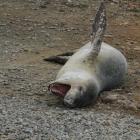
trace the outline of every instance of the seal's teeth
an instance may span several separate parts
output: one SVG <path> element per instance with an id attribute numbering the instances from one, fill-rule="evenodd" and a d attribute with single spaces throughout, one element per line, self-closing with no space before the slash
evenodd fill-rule
<path id="1" fill-rule="evenodd" d="M 63 94 L 60 90 L 52 89 L 51 92 L 58 95 L 63 95 Z"/>
<path id="2" fill-rule="evenodd" d="M 49 85 L 48 89 L 51 93 L 52 92 L 51 85 Z"/>
<path id="3" fill-rule="evenodd" d="M 50 92 L 52 92 L 52 87 L 53 89 L 54 84 L 50 84 L 48 89 L 49 89 Z"/>

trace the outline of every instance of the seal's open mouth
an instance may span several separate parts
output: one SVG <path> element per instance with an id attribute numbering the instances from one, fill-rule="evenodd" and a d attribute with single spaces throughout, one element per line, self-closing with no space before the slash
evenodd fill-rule
<path id="1" fill-rule="evenodd" d="M 50 84 L 48 88 L 50 92 L 51 92 L 58 96 L 64 97 L 71 87 L 70 85 L 58 83 L 54 83 Z"/>

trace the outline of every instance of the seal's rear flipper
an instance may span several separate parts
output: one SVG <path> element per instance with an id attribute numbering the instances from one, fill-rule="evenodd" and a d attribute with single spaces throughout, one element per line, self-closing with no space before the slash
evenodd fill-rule
<path id="1" fill-rule="evenodd" d="M 64 53 L 54 56 L 53 56 L 46 58 L 42 59 L 45 61 L 48 61 L 54 63 L 61 64 L 61 65 L 65 64 L 68 60 L 75 52 L 74 51 L 72 52 L 68 52 Z"/>
<path id="2" fill-rule="evenodd" d="M 98 55 L 98 54 L 100 51 L 101 45 L 103 40 L 104 32 L 105 34 L 106 24 L 106 16 L 105 1 L 103 0 L 102 1 L 98 10 L 96 14 L 94 22 L 92 26 L 91 39 L 91 47 L 93 47 L 93 50 L 94 54 Z"/>

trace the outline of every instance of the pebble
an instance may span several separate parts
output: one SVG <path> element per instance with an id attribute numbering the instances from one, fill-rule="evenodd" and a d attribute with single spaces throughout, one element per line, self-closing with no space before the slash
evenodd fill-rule
<path id="1" fill-rule="evenodd" d="M 25 128 L 24 132 L 27 133 L 33 134 L 33 129 L 31 128 Z"/>

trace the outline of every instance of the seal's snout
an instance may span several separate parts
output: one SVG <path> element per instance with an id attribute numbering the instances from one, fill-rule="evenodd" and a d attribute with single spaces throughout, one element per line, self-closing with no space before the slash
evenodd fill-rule
<path id="1" fill-rule="evenodd" d="M 69 98 L 65 98 L 67 99 L 64 99 L 64 105 L 65 105 L 70 108 L 76 107 L 75 106 L 73 99 Z"/>

